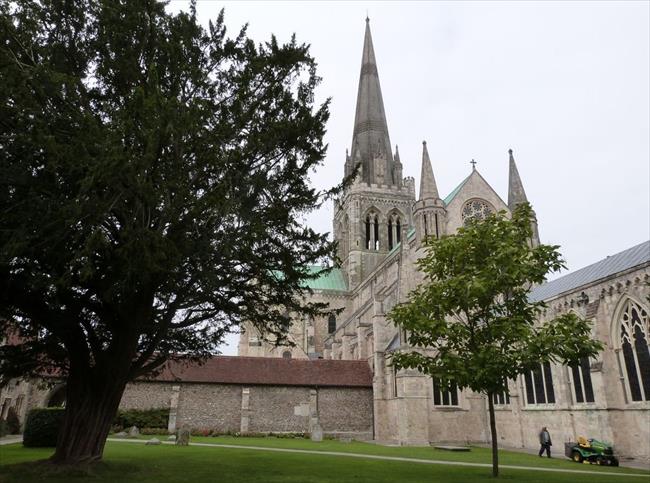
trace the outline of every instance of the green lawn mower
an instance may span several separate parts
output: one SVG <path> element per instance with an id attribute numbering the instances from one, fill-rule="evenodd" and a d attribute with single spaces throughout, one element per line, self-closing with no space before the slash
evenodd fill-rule
<path id="1" fill-rule="evenodd" d="M 619 461 L 614 455 L 612 445 L 595 439 L 588 439 L 583 437 L 579 437 L 577 442 L 571 442 L 565 443 L 565 455 L 574 461 L 579 463 L 605 465 L 610 466 L 619 466 Z"/>

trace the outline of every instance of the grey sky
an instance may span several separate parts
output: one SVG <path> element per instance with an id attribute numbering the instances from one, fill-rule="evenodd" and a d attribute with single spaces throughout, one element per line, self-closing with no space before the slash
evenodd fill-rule
<path id="1" fill-rule="evenodd" d="M 299 41 L 309 43 L 323 79 L 319 92 L 321 98 L 332 97 L 331 113 L 326 140 L 330 147 L 324 164 L 312 178 L 315 185 L 326 189 L 342 178 L 346 151 L 351 142 L 366 11 L 369 15 L 391 141 L 398 145 L 405 175 L 419 180 L 422 140 L 426 140 L 440 194 L 444 197 L 471 171 L 470 160 L 475 158 L 478 170 L 503 198 L 507 198 L 508 148 L 512 147 L 527 195 L 537 213 L 541 242 L 559 244 L 570 269 L 577 269 L 650 238 L 650 2 L 530 2 L 202 2 L 198 3 L 198 16 L 205 24 L 225 6 L 226 23 L 234 36 L 243 23 L 249 22 L 249 36 L 258 41 L 268 40 L 272 33 L 286 41 L 294 31 Z M 307 217 L 310 224 L 321 231 L 331 231 L 332 210 L 330 206 Z M 172 1 L 170 9 L 185 7 L 186 2 Z M 223 353 L 236 354 L 236 346 L 231 344 Z"/>

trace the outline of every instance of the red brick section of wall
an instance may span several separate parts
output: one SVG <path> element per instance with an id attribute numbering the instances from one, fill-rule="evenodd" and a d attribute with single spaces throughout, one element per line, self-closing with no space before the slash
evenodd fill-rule
<path id="1" fill-rule="evenodd" d="M 372 375 L 368 363 L 364 361 L 334 360 L 309 360 L 274 358 L 227 356 L 215 356 L 200 365 L 195 363 L 168 362 L 162 371 L 150 380 L 169 382 L 186 382 L 254 385 L 296 386 L 339 387 L 372 387 Z"/>

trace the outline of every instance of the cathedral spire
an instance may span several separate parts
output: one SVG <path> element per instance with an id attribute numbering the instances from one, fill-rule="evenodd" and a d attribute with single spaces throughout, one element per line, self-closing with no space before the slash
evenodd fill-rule
<path id="1" fill-rule="evenodd" d="M 352 146 L 352 158 L 361 158 L 363 166 L 363 180 L 369 183 L 381 182 L 381 177 L 386 173 L 392 173 L 393 161 L 391 147 L 379 79 L 369 22 L 366 18 L 366 25 L 358 90 Z M 374 160 L 381 154 L 384 159 L 380 162 Z"/>
<path id="2" fill-rule="evenodd" d="M 423 149 L 421 170 L 419 200 L 428 199 L 438 199 L 439 196 L 435 179 L 433 172 L 432 167 L 427 148 L 426 141 L 423 141 Z"/>
<path id="3" fill-rule="evenodd" d="M 512 149 L 509 149 L 509 179 L 508 202 L 508 207 L 512 212 L 517 204 L 528 201 L 520 178 L 514 158 Z"/>

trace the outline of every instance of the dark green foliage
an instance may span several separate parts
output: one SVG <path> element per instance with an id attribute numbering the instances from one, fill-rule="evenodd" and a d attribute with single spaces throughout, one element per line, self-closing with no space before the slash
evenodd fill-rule
<path id="1" fill-rule="evenodd" d="M 17 413 L 14 407 L 10 407 L 7 413 L 6 423 L 8 434 L 20 434 L 20 421 Z"/>
<path id="2" fill-rule="evenodd" d="M 6 436 L 8 433 L 7 423 L 5 419 L 1 419 L 0 417 L 0 437 Z"/>
<path id="3" fill-rule="evenodd" d="M 61 408 L 40 408 L 33 409 L 28 413 L 23 434 L 23 445 L 29 447 L 56 447 L 59 431 L 62 425 L 65 409 Z"/>
<path id="4" fill-rule="evenodd" d="M 161 428 L 166 430 L 168 426 L 169 409 L 161 408 L 159 409 L 151 409 L 139 410 L 137 409 L 123 410 L 118 411 L 117 415 L 113 423 L 114 426 L 124 429 L 135 426 L 142 430 L 142 428 Z"/>
<path id="5" fill-rule="evenodd" d="M 227 333 L 247 321 L 266 333 L 284 340 L 292 315 L 311 317 L 324 313 L 326 304 L 310 302 L 305 281 L 316 276 L 305 268 L 334 256 L 334 243 L 304 225 L 304 214 L 322 205 L 338 188 L 322 193 L 309 186 L 308 175 L 323 162 L 326 149 L 323 140 L 329 105 L 315 103 L 315 90 L 320 81 L 307 46 L 292 38 L 284 44 L 274 38 L 259 44 L 248 38 L 245 28 L 228 38 L 222 13 L 204 29 L 197 20 L 194 3 L 187 12 L 171 14 L 160 0 L 26 0 L 0 3 L 0 285 L 0 333 L 13 331 L 23 338 L 21 344 L 0 346 L 0 379 L 52 371 L 67 378 L 66 421 L 62 442 L 92 437 L 93 443 L 58 448 L 54 460 L 70 462 L 98 460 L 126 382 L 157 369 L 175 353 L 196 360 L 214 353 Z M 76 448 L 93 454 L 72 455 Z"/>

